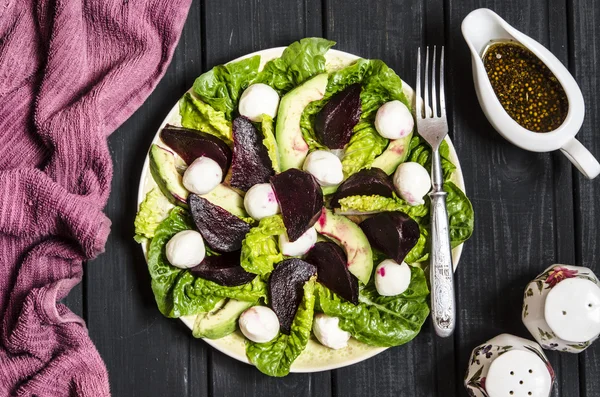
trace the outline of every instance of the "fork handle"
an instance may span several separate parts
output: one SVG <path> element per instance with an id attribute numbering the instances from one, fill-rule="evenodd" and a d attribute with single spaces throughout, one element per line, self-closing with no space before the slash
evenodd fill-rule
<path id="1" fill-rule="evenodd" d="M 443 180 L 439 150 L 434 150 L 432 154 L 432 184 L 433 188 L 429 195 L 431 199 L 431 246 L 430 265 L 431 299 L 432 318 L 436 334 L 441 337 L 449 337 L 455 329 L 456 307 L 454 288 L 453 267 L 451 247 L 449 235 L 449 224 L 446 203 L 447 194 L 443 189 Z"/>

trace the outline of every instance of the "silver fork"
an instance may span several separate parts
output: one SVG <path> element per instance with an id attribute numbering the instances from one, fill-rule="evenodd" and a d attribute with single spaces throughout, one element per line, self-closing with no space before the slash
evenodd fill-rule
<path id="1" fill-rule="evenodd" d="M 431 245 L 430 264 L 431 304 L 432 318 L 436 334 L 441 337 L 446 337 L 452 334 L 455 327 L 456 307 L 454 290 L 453 267 L 449 231 L 449 224 L 446 203 L 447 194 L 443 189 L 443 178 L 439 148 L 448 131 L 445 105 L 444 84 L 444 46 L 441 47 L 439 82 L 439 114 L 437 103 L 436 72 L 436 49 L 434 45 L 431 72 L 429 68 L 429 46 L 426 50 L 424 85 L 424 103 L 421 94 L 421 48 L 418 49 L 416 91 L 416 116 L 418 132 L 432 148 L 432 189 L 429 195 L 431 199 Z M 430 98 L 429 74 L 431 74 L 431 103 Z"/>

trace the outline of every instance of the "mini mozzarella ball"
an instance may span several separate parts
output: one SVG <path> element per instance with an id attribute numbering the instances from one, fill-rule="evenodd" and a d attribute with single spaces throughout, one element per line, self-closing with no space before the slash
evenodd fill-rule
<path id="1" fill-rule="evenodd" d="M 414 120 L 410 111 L 403 103 L 397 100 L 386 103 L 379 108 L 376 114 L 375 123 L 375 127 L 378 133 L 382 136 L 389 139 L 399 139 L 407 136 L 412 132 L 414 125 Z"/>
<path id="2" fill-rule="evenodd" d="M 265 306 L 255 306 L 248 309 L 242 313 L 239 319 L 239 327 L 244 336 L 254 343 L 265 343 L 271 341 L 278 335 L 280 326 L 277 316 L 273 310 Z"/>
<path id="3" fill-rule="evenodd" d="M 201 263 L 205 256 L 205 246 L 201 234 L 193 230 L 185 230 L 174 235 L 166 244 L 166 257 L 170 264 L 176 267 L 183 269 L 191 268 Z"/>
<path id="4" fill-rule="evenodd" d="M 393 296 L 398 295 L 407 290 L 410 284 L 411 276 L 410 266 L 403 262 L 399 264 L 395 261 L 390 259 L 386 259 L 377 266 L 375 276 L 375 285 L 378 293 L 383 296 Z"/>
<path id="5" fill-rule="evenodd" d="M 315 244 L 317 240 L 317 233 L 315 228 L 311 227 L 301 236 L 294 242 L 290 242 L 286 233 L 279 235 L 279 247 L 283 255 L 290 256 L 299 256 L 303 255 L 309 251 Z"/>
<path id="6" fill-rule="evenodd" d="M 425 168 L 418 163 L 414 162 L 407 162 L 399 165 L 396 170 L 393 177 L 393 182 L 397 192 L 401 198 L 408 202 L 411 206 L 424 204 L 424 200 L 423 197 L 431 190 L 431 177 Z"/>
<path id="7" fill-rule="evenodd" d="M 221 183 L 223 175 L 222 174 L 222 170 L 218 163 L 209 157 L 199 157 L 187 168 L 183 176 L 183 184 L 186 189 L 193 193 L 200 194 L 204 194 L 208 193 Z"/>
<path id="8" fill-rule="evenodd" d="M 281 211 L 272 187 L 269 183 L 263 183 L 261 184 L 257 184 L 251 187 L 247 192 L 244 198 L 244 206 L 248 214 L 253 218 L 260 221 L 263 218 L 274 215 Z"/>
<path id="9" fill-rule="evenodd" d="M 314 315 L 313 328 L 313 332 L 315 336 L 321 344 L 332 349 L 341 349 L 346 347 L 351 336 L 349 332 L 342 330 L 339 326 L 339 318 L 329 316 L 321 313 Z"/>
<path id="10" fill-rule="evenodd" d="M 277 92 L 267 84 L 258 83 L 249 86 L 243 93 L 240 99 L 238 108 L 240 115 L 244 116 L 255 122 L 259 122 L 262 121 L 262 115 L 265 114 L 273 118 L 276 116 L 279 103 L 279 96 Z"/>
<path id="11" fill-rule="evenodd" d="M 317 150 L 310 153 L 305 160 L 303 167 L 303 169 L 315 177 L 318 183 L 322 186 L 335 186 L 342 182 L 344 177 L 343 175 L 341 159 L 333 153 L 323 150 Z"/>

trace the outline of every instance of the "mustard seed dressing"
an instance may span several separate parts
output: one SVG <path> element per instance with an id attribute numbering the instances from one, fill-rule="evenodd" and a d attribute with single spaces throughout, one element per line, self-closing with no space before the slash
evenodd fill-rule
<path id="1" fill-rule="evenodd" d="M 563 88 L 554 75 L 542 61 L 528 49 L 519 44 L 511 42 L 499 42 L 489 46 L 483 57 L 484 66 L 494 91 L 507 113 L 521 126 L 531 131 L 538 132 L 547 132 L 555 130 L 564 122 L 568 111 L 568 100 Z"/>

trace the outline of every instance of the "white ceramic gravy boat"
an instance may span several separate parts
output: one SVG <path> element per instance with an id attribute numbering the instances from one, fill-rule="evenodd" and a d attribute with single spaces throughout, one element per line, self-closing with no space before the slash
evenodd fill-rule
<path id="1" fill-rule="evenodd" d="M 600 174 L 600 164 L 596 159 L 575 137 L 583 123 L 585 108 L 583 96 L 577 83 L 564 65 L 547 49 L 531 38 L 517 30 L 490 9 L 482 8 L 473 11 L 465 17 L 462 23 L 462 33 L 472 54 L 472 65 L 475 87 L 479 102 L 486 116 L 495 129 L 508 140 L 517 146 L 530 151 L 539 152 L 546 152 L 560 149 L 575 166 L 587 177 L 592 179 Z M 514 40 L 524 46 L 534 53 L 550 70 L 556 77 L 565 91 L 569 104 L 567 116 L 561 126 L 551 132 L 537 133 L 526 129 L 513 120 L 505 110 L 494 92 L 485 70 L 482 58 L 483 53 L 491 41 L 503 41 Z"/>

